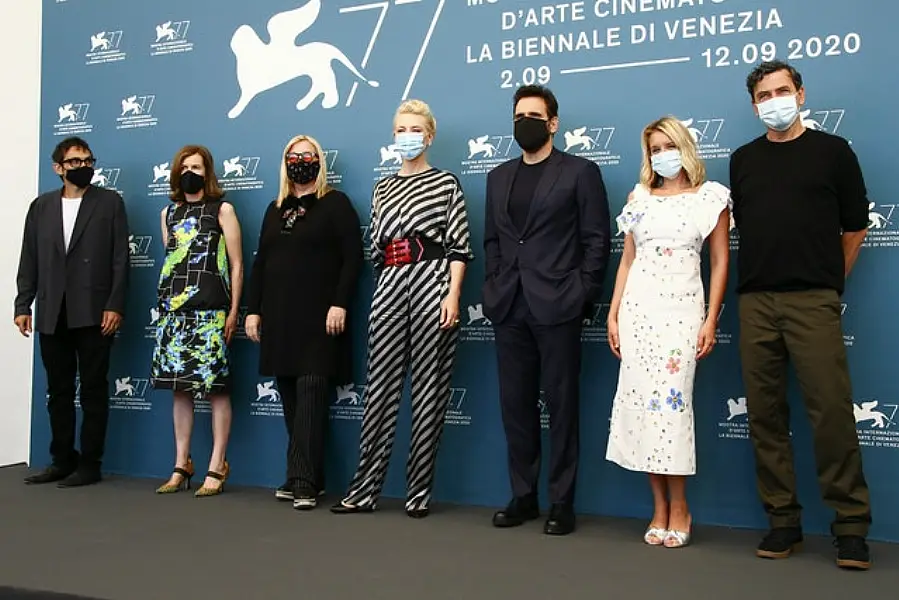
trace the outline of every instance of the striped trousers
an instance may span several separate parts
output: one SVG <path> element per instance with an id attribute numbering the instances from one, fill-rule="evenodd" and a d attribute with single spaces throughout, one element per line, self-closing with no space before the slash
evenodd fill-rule
<path id="1" fill-rule="evenodd" d="M 459 327 L 440 330 L 440 304 L 449 291 L 448 261 L 442 259 L 386 268 L 380 273 L 373 298 L 369 325 L 367 389 L 361 436 L 359 465 L 343 503 L 361 507 L 375 507 L 386 477 L 395 436 L 400 402 L 406 376 L 410 374 L 412 424 L 410 449 L 406 469 L 407 487 L 406 510 L 426 509 L 430 501 L 436 459 L 451 391 L 450 387 Z"/>
<path id="2" fill-rule="evenodd" d="M 281 399 L 288 436 L 287 459 L 287 481 L 296 496 L 316 497 L 325 487 L 324 472 L 325 441 L 329 420 L 329 394 L 331 390 L 326 377 L 308 375 L 297 377 L 277 377 L 277 384 Z"/>

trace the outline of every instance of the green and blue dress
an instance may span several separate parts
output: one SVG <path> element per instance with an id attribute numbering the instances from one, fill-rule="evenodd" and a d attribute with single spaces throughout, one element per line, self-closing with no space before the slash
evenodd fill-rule
<path id="1" fill-rule="evenodd" d="M 229 392 L 231 380 L 228 351 L 224 335 L 226 318 L 231 305 L 230 269 L 223 232 L 218 220 L 222 200 L 202 200 L 198 202 L 178 202 L 168 206 L 165 217 L 168 234 L 165 259 L 159 276 L 158 291 L 159 318 L 157 322 L 156 343 L 151 366 L 151 383 L 154 388 L 190 393 L 196 399 Z"/>

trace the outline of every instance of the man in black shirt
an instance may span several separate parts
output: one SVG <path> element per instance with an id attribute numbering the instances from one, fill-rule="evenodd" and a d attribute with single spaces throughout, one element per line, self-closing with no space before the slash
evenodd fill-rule
<path id="1" fill-rule="evenodd" d="M 543 532 L 552 535 L 566 535 L 576 528 L 573 508 L 579 449 L 579 382 L 581 362 L 581 332 L 584 315 L 599 298 L 610 254 L 609 206 L 600 169 L 595 163 L 554 149 L 552 136 L 558 129 L 558 103 L 550 90 L 539 86 L 523 86 L 513 98 L 515 138 L 524 154 L 495 168 L 487 177 L 485 232 L 486 278 L 483 288 L 484 313 L 495 327 L 502 416 L 507 442 L 512 501 L 492 519 L 496 527 L 513 527 L 538 517 L 537 481 L 540 469 L 541 439 L 539 396 L 542 384 L 550 416 L 549 499 L 552 507 Z"/>
<path id="2" fill-rule="evenodd" d="M 764 558 L 786 558 L 802 541 L 800 506 L 796 497 L 787 395 L 787 363 L 794 364 L 813 429 L 818 476 L 825 503 L 837 513 L 831 528 L 838 546 L 837 565 L 847 568 L 866 569 L 870 566 L 869 550 L 865 541 L 872 518 L 853 412 L 853 398 L 841 326 L 840 297 L 868 227 L 868 203 L 864 179 L 856 156 L 844 138 L 805 128 L 798 113 L 806 95 L 800 74 L 786 63 L 776 61 L 759 64 L 748 77 L 747 86 L 756 112 L 767 128 L 767 133 L 738 149 L 731 157 L 730 174 L 735 222 L 739 230 L 738 281 L 741 355 L 751 437 L 754 446 L 759 495 L 769 516 L 772 531 L 761 541 L 756 554 Z"/>

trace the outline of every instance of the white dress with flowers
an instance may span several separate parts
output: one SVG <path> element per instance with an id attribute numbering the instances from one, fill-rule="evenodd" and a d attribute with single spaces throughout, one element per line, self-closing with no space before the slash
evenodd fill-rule
<path id="1" fill-rule="evenodd" d="M 704 242 L 714 229 L 722 211 L 730 206 L 730 191 L 718 182 L 706 182 L 696 192 L 667 196 L 654 196 L 642 184 L 635 187 L 632 198 L 617 218 L 619 232 L 631 233 L 636 247 L 636 255 L 628 275 L 618 315 L 621 360 L 618 385 L 613 405 L 606 459 L 628 470 L 668 475 L 693 475 L 696 471 L 693 402 L 693 391 L 698 335 L 705 316 L 704 288 L 700 271 L 700 253 Z"/>

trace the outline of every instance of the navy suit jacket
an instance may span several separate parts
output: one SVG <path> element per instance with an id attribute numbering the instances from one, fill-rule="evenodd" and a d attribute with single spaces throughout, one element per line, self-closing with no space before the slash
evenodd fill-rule
<path id="1" fill-rule="evenodd" d="M 554 149 L 538 184 L 523 230 L 519 232 L 509 216 L 509 203 L 512 184 L 522 159 L 514 159 L 498 166 L 489 173 L 487 179 L 484 247 L 486 258 L 486 276 L 482 291 L 484 315 L 495 324 L 501 323 L 508 315 L 520 282 L 531 313 L 539 324 L 553 325 L 581 318 L 600 297 L 609 260 L 611 246 L 610 217 L 607 195 L 600 169 L 594 162 Z"/>
<path id="2" fill-rule="evenodd" d="M 129 276 L 129 234 L 127 217 L 123 199 L 114 191 L 89 185 L 83 196 L 68 251 L 64 242 L 61 189 L 40 195 L 30 206 L 26 219 L 17 278 L 18 293 L 15 300 L 15 316 L 30 315 L 32 302 L 36 300 L 35 332 L 51 335 L 55 330 L 64 298 L 67 312 L 68 328 L 75 328 L 101 325 L 103 311 L 112 311 L 124 315 Z"/>

